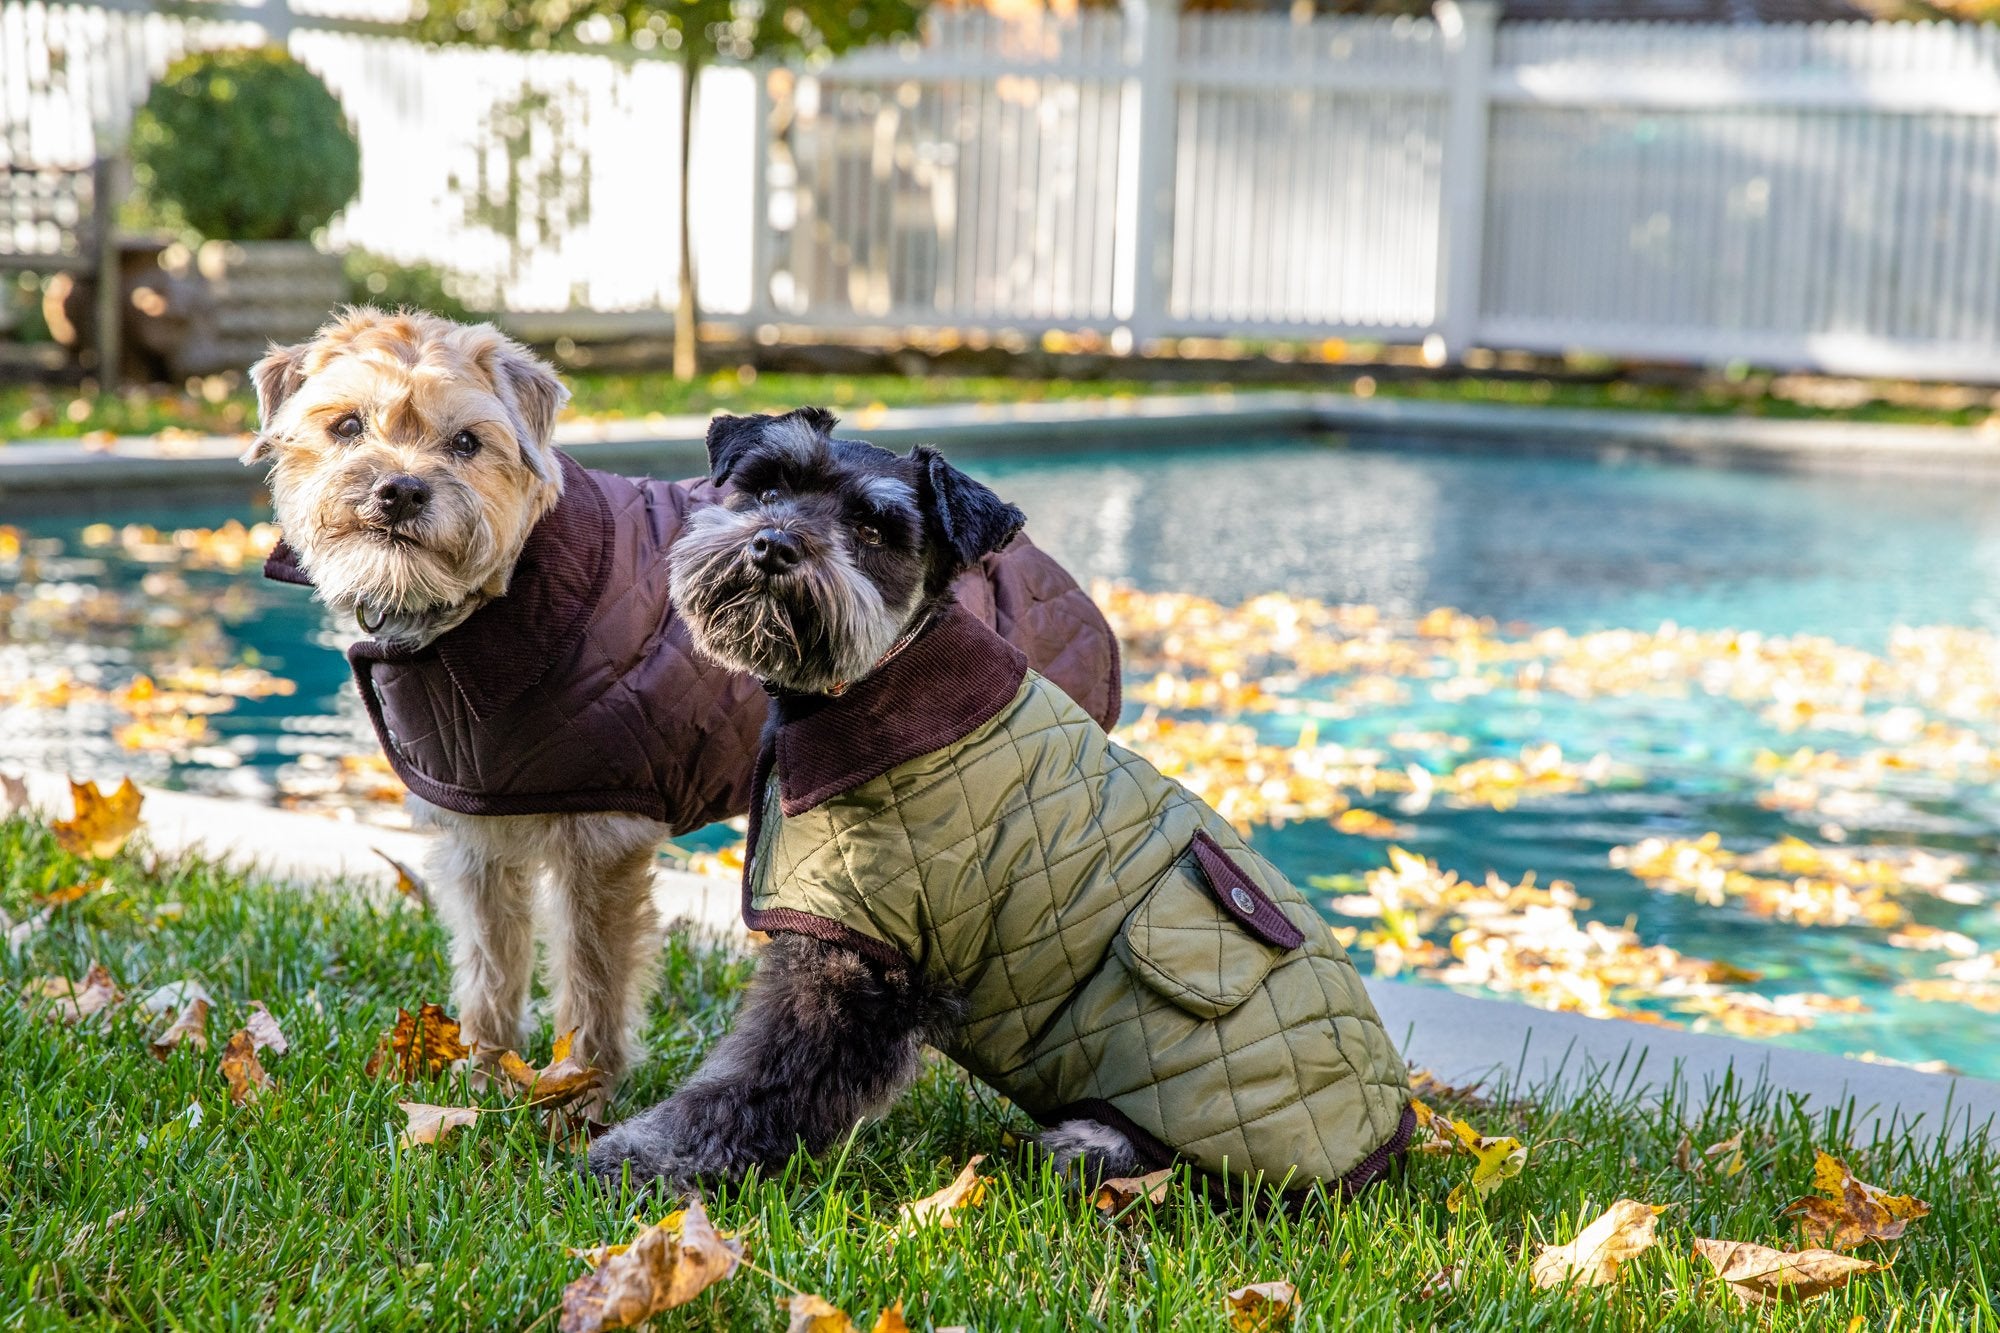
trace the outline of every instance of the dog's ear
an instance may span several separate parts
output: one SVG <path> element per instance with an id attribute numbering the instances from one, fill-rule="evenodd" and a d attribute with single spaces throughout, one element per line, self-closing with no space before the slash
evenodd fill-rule
<path id="1" fill-rule="evenodd" d="M 919 468 L 919 503 L 931 531 L 933 542 L 947 554 L 948 577 L 971 565 L 985 555 L 1006 545 L 1025 524 L 1025 515 L 1018 507 L 1001 499 L 995 492 L 950 464 L 933 447 L 920 445 L 910 455 Z"/>
<path id="2" fill-rule="evenodd" d="M 553 436 L 558 414 L 571 395 L 552 368 L 511 339 L 501 338 L 493 358 L 493 373 L 512 405 L 518 424 L 523 464 L 544 484 L 557 480 Z"/>
<path id="3" fill-rule="evenodd" d="M 252 365 L 249 374 L 258 399 L 259 431 L 239 460 L 246 466 L 262 461 L 272 455 L 273 447 L 269 433 L 275 416 L 280 408 L 304 383 L 303 363 L 312 346 L 310 341 L 286 347 L 271 344 L 265 356 Z"/>
<path id="4" fill-rule="evenodd" d="M 740 464 L 745 454 L 759 442 L 764 429 L 775 419 L 768 415 L 737 416 L 719 413 L 710 422 L 706 437 L 711 482 L 718 486 L 724 484 Z"/>

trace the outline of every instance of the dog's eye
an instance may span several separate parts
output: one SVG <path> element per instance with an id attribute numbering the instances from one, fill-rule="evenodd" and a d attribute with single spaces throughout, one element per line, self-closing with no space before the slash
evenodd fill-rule
<path id="1" fill-rule="evenodd" d="M 863 544 L 870 546 L 879 546 L 883 539 L 879 529 L 871 525 L 863 524 L 856 526 L 856 535 Z"/>
<path id="2" fill-rule="evenodd" d="M 479 438 L 470 431 L 461 431 L 452 438 L 450 447 L 455 454 L 464 457 L 468 457 L 478 452 L 481 446 Z"/>
<path id="3" fill-rule="evenodd" d="M 776 503 L 781 497 L 780 491 L 775 488 L 768 488 L 759 493 L 758 500 L 760 504 L 768 505 Z"/>
<path id="4" fill-rule="evenodd" d="M 332 428 L 333 434 L 340 438 L 351 440 L 357 438 L 363 433 L 364 425 L 358 414 L 348 414 L 335 422 Z"/>

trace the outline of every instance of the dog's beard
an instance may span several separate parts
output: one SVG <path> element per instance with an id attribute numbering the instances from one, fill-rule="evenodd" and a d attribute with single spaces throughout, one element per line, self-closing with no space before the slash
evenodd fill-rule
<path id="1" fill-rule="evenodd" d="M 692 517 L 672 551 L 670 590 L 677 613 L 686 620 L 697 650 L 720 664 L 802 693 L 824 693 L 862 678 L 890 651 L 915 611 L 920 592 L 905 606 L 889 606 L 877 586 L 853 563 L 852 554 L 841 539 L 818 538 L 821 548 L 782 574 L 771 576 L 753 565 L 745 553 L 746 542 L 762 521 L 715 506 Z"/>
<path id="2" fill-rule="evenodd" d="M 502 552 L 494 524 L 474 491 L 448 477 L 432 479 L 432 497 L 420 516 L 389 529 L 370 517 L 372 474 L 361 472 L 329 482 L 315 478 L 296 479 L 285 476 L 282 464 L 272 475 L 273 503 L 282 532 L 298 554 L 321 600 L 343 614 L 358 614 L 373 622 L 393 622 L 407 634 L 475 603 L 475 595 L 492 585 L 517 552 Z"/>

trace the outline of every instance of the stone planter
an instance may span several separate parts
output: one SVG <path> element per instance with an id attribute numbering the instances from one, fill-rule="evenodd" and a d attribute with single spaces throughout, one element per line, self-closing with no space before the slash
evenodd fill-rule
<path id="1" fill-rule="evenodd" d="M 176 245 L 160 256 L 158 276 L 150 291 L 135 293 L 140 339 L 163 359 L 175 379 L 247 369 L 273 343 L 294 342 L 310 336 L 348 296 L 341 258 L 318 251 L 308 242 L 245 242 L 209 241 L 192 251 Z"/>

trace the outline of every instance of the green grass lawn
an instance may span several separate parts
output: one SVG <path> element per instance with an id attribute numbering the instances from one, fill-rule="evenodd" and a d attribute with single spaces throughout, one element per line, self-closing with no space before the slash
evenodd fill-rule
<path id="1" fill-rule="evenodd" d="M 1349 1204 L 1312 1203 L 1296 1216 L 1215 1212 L 1177 1188 L 1165 1204 L 1114 1227 L 1007 1144 L 1025 1119 L 939 1064 L 888 1118 L 859 1130 L 845 1151 L 709 1200 L 718 1224 L 741 1235 L 754 1267 L 653 1323 L 656 1329 L 782 1329 L 787 1285 L 823 1295 L 866 1323 L 900 1297 L 913 1327 L 1225 1329 L 1222 1293 L 1243 1283 L 1287 1279 L 1302 1291 L 1302 1328 L 1994 1328 L 2000 1253 L 1993 1150 L 1847 1143 L 1841 1126 L 1740 1090 L 1637 1106 L 1613 1088 L 1465 1113 L 1487 1134 L 1514 1133 L 1532 1146 L 1528 1168 L 1477 1209 L 1451 1216 L 1443 1204 L 1468 1159 L 1417 1157 L 1404 1178 Z M 0 999 L 0 1328 L 552 1328 L 563 1285 L 584 1270 L 564 1249 L 623 1239 L 665 1205 L 613 1200 L 584 1185 L 574 1156 L 543 1143 L 527 1114 L 490 1114 L 437 1147 L 398 1148 L 399 1098 L 444 1103 L 467 1096 L 446 1079 L 412 1088 L 367 1077 L 362 1066 L 398 1008 L 446 998 L 447 964 L 441 928 L 403 902 L 265 887 L 190 861 L 148 869 L 142 852 L 93 868 L 60 851 L 38 824 L 0 823 L 0 906 L 20 921 L 37 895 L 107 873 L 110 886 L 67 906 L 13 958 L 0 953 L 8 994 Z M 1936 1209 L 1900 1244 L 1861 1251 L 1891 1265 L 1809 1305 L 1747 1315 L 1690 1254 L 1695 1235 L 1793 1245 L 1778 1208 L 1808 1190 L 1816 1146 L 1841 1151 L 1861 1178 L 1917 1194 Z M 100 961 L 130 997 L 190 977 L 214 994 L 210 1051 L 154 1059 L 130 1001 L 99 1031 L 30 1018 L 15 998 L 28 977 L 79 974 Z M 674 939 L 650 1030 L 656 1056 L 613 1108 L 629 1113 L 670 1089 L 724 1029 L 749 964 L 713 947 Z M 1563 1241 L 1620 1195 L 1664 1205 L 1659 1245 L 1630 1264 L 1620 1288 L 1575 1295 L 1534 1291 L 1528 1274 L 1535 1241 Z M 216 1057 L 252 998 L 270 1005 L 293 1049 L 263 1059 L 278 1088 L 252 1107 L 232 1108 Z M 943 1187 L 972 1154 L 985 1152 L 994 1186 L 959 1227 L 890 1241 L 895 1206 Z M 1728 1179 L 1675 1166 L 1684 1133 L 1697 1147 L 1741 1133 L 1749 1165 Z M 1427 1298 L 1417 1294 L 1448 1267 L 1457 1285 Z"/>
<path id="2" fill-rule="evenodd" d="M 1328 365 L 1323 381 L 1259 383 L 1253 366 L 1232 382 L 1143 379 L 1037 379 L 1002 377 L 760 374 L 745 378 L 732 368 L 684 384 L 663 373 L 568 373 L 574 415 L 607 419 L 731 411 L 763 411 L 816 403 L 847 411 L 865 407 L 967 402 L 1008 403 L 1231 390 L 1349 388 L 1364 371 L 1361 367 Z M 1780 392 L 1769 374 L 1738 381 L 1714 376 L 1686 383 L 1587 382 L 1462 375 L 1412 378 L 1367 377 L 1369 391 L 1379 396 L 1419 400 L 1794 418 L 1821 418 L 1967 426 L 1980 424 L 1996 414 L 1989 396 L 1976 395 L 1948 406 L 1892 392 L 1892 386 L 1860 387 L 1853 401 L 1832 407 Z M 255 400 L 236 376 L 215 378 L 198 393 L 167 387 L 135 388 L 113 396 L 45 386 L 0 386 L 0 438 L 78 437 L 103 432 L 124 436 L 177 430 L 228 434 L 254 427 Z"/>

